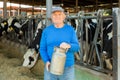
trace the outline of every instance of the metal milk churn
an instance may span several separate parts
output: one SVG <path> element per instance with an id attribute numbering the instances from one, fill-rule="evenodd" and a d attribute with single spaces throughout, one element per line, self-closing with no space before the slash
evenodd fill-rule
<path id="1" fill-rule="evenodd" d="M 54 49 L 54 53 L 53 53 L 50 67 L 50 72 L 53 74 L 58 75 L 62 75 L 64 71 L 64 67 L 66 59 L 66 51 L 68 50 L 57 47 L 55 47 Z"/>

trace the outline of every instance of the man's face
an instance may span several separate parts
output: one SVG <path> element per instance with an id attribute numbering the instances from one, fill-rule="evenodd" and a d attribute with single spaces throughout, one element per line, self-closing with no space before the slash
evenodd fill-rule
<path id="1" fill-rule="evenodd" d="M 64 20 L 66 16 L 65 16 L 64 12 L 58 11 L 56 11 L 52 13 L 51 18 L 53 23 L 55 24 L 59 24 L 63 23 Z"/>

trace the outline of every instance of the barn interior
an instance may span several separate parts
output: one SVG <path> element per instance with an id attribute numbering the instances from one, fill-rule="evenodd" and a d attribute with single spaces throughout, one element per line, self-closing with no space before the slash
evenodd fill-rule
<path id="1" fill-rule="evenodd" d="M 49 23 L 49 19 L 46 17 L 47 13 L 47 4 L 52 1 L 52 5 L 55 6 L 61 6 L 67 12 L 72 15 L 68 15 L 65 22 L 75 27 L 76 32 L 81 44 L 82 44 L 81 52 L 79 52 L 78 59 L 75 66 L 76 67 L 75 71 L 76 79 L 74 80 L 118 80 L 119 75 L 120 71 L 116 70 L 119 65 L 117 63 L 118 55 L 117 51 L 119 47 L 118 48 L 117 44 L 119 40 L 116 39 L 120 36 L 116 33 L 120 31 L 116 31 L 119 30 L 118 26 L 120 25 L 118 21 L 119 15 L 120 14 L 116 14 L 118 9 L 114 12 L 113 8 L 119 8 L 120 4 L 120 0 L 30 0 L 0 0 L 0 22 L 1 24 L 4 20 L 8 20 L 11 16 L 13 19 L 17 19 L 21 26 L 26 26 L 28 27 L 24 29 L 25 33 L 21 40 L 18 36 L 19 34 L 15 32 L 15 30 L 11 31 L 7 36 L 5 32 L 5 35 L 3 31 L 4 36 L 0 37 L 0 57 L 5 59 L 1 60 L 0 63 L 5 63 L 5 61 L 10 61 L 0 66 L 0 80 L 36 80 L 43 80 L 43 67 L 44 65 L 40 58 L 35 66 L 31 69 L 21 67 L 22 64 L 24 60 L 23 57 L 27 50 L 28 50 L 28 46 L 32 44 L 33 39 L 35 36 L 35 32 L 37 29 L 38 24 L 39 26 L 39 22 L 41 22 L 41 28 L 43 29 L 48 25 L 47 23 L 47 19 Z M 104 29 L 101 25 L 103 26 L 103 21 L 106 20 L 110 20 L 108 19 L 112 19 L 114 23 L 113 31 L 114 39 L 113 41 L 114 45 L 112 46 L 114 50 L 114 56 L 111 57 L 113 58 L 107 59 L 105 60 L 106 56 L 103 58 L 104 55 L 100 55 L 98 54 L 102 52 L 102 48 L 101 48 L 99 53 L 98 47 L 96 47 L 97 43 L 96 42 L 99 38 L 99 40 L 103 40 L 103 34 L 105 34 L 101 31 Z M 84 49 L 81 39 L 82 30 L 83 26 L 87 27 L 83 25 L 83 20 L 85 19 L 91 19 L 95 20 L 95 23 L 98 27 L 95 33 L 95 37 L 93 43 L 92 41 L 90 46 L 88 46 L 88 41 L 84 44 L 87 49 L 83 52 L 88 53 L 90 53 L 90 57 L 87 55 L 90 60 L 91 61 L 88 60 L 84 62 L 83 58 L 83 54 L 80 54 Z M 101 10 L 106 10 L 110 14 L 106 14 L 107 16 L 102 15 L 105 13 Z M 11 75 L 11 73 L 12 72 L 14 72 L 12 76 L 8 79 L 8 77 L 5 77 Z M 103 47 L 103 42 L 102 41 L 99 45 Z M 9 66 L 9 64 L 13 64 L 14 67 Z M 104 62 L 109 62 L 111 61 L 111 63 L 107 65 L 108 64 Z M 86 36 L 90 35 L 88 34 L 86 30 Z M 8 64 L 7 68 L 3 68 Z M 101 37 L 99 37 L 98 39 L 99 33 Z M 5 2 L 8 3 L 6 6 Z M 5 21 L 3 24 L 6 25 Z M 95 51 L 94 55 L 92 53 Z M 106 45 L 109 46 L 109 43 Z M 7 60 L 6 59 L 5 55 L 6 57 L 7 55 Z M 95 56 L 96 57 L 91 57 L 91 56 Z M 5 70 L 7 71 L 5 73 L 4 69 Z M 88 30 L 88 28 L 85 29 Z M 4 53 L 4 55 L 1 54 Z M 111 27 L 111 22 L 110 25 Z M 14 61 L 16 60 L 17 62 Z M 115 66 L 112 65 L 117 65 Z"/>
<path id="2" fill-rule="evenodd" d="M 61 6 L 67 11 L 71 13 L 76 13 L 82 10 L 88 12 L 97 11 L 99 9 L 110 9 L 114 7 L 118 7 L 119 6 L 118 4 L 118 0 L 104 0 L 106 1 L 102 0 L 94 0 L 96 1 L 92 0 L 76 0 L 72 1 L 66 0 L 54 0 L 52 1 L 54 6 Z M 46 0 L 31 0 L 33 1 L 25 0 L 5 0 L 10 3 L 15 3 L 20 5 L 18 6 L 12 6 L 12 4 L 9 4 L 9 6 L 7 6 L 7 9 L 11 11 L 11 12 L 13 11 L 18 13 L 18 11 L 19 10 L 20 10 L 19 12 L 23 12 L 26 13 L 27 11 L 28 15 L 31 14 L 39 14 L 40 10 L 41 11 L 40 9 L 36 9 L 36 7 L 39 8 L 46 8 Z M 22 8 L 21 5 L 24 4 L 22 5 L 27 5 L 32 6 L 27 8 Z M 43 15 L 44 14 L 44 10 L 42 10 Z M 10 14 L 11 16 L 14 14 Z M 2 0 L 0 0 L 0 1 L 4 1 Z M 2 15 L 3 17 L 3 14 Z"/>

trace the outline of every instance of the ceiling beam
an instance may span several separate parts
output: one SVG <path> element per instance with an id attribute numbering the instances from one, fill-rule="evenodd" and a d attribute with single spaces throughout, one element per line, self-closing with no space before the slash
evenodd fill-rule
<path id="1" fill-rule="evenodd" d="M 111 0 L 98 0 L 97 4 L 95 0 L 78 0 L 77 6 L 78 4 L 78 6 L 82 6 L 85 7 L 83 6 L 93 5 L 97 5 L 104 4 L 108 3 L 111 4 Z M 65 8 L 66 7 L 76 8 L 76 0 L 53 0 L 53 5 L 59 4 L 63 4 Z M 19 3 L 17 4 L 21 3 L 19 4 L 33 5 L 33 2 L 29 0 L 11 0 L 12 3 Z M 46 6 L 46 0 L 34 0 L 34 6 Z M 112 0 L 112 3 L 118 3 L 118 0 Z M 4 1 L 2 0 L 0 0 L 0 1 Z M 11 1 L 9 0 L 8 0 L 9 2 Z"/>

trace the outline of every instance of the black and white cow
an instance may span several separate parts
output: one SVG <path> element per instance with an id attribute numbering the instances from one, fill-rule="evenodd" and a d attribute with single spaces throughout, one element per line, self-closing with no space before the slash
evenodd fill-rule
<path id="1" fill-rule="evenodd" d="M 22 30 L 21 29 L 22 26 L 17 18 L 10 17 L 10 19 L 9 17 L 7 21 L 8 23 L 8 27 L 7 32 L 9 33 L 8 38 L 14 40 L 14 37 L 16 37 L 16 41 L 18 38 L 21 43 L 21 37 L 23 34 Z"/>
<path id="2" fill-rule="evenodd" d="M 99 26 L 99 27 L 103 27 L 103 30 L 101 30 L 103 33 L 103 40 L 100 39 L 101 38 L 101 34 L 99 31 L 98 36 L 97 45 L 99 53 L 103 53 L 101 54 L 103 55 L 106 66 L 106 68 L 110 69 L 111 71 L 112 67 L 112 60 L 111 62 L 112 58 L 112 51 L 113 53 L 112 48 L 112 24 L 113 24 L 111 19 L 105 19 L 102 24 L 103 24 L 103 26 Z M 83 40 L 83 46 L 82 44 L 83 49 L 85 52 L 83 52 L 83 61 L 86 62 L 86 60 L 89 56 L 90 45 L 93 43 L 93 39 L 94 39 L 95 32 L 97 25 L 97 20 L 95 19 L 87 19 L 85 20 L 84 18 L 83 23 L 83 34 L 82 32 Z M 68 20 L 68 22 L 65 22 L 71 25 L 73 25 L 73 26 L 75 29 L 76 31 L 76 24 L 75 19 L 70 19 L 72 20 Z M 102 44 L 103 43 L 101 47 L 101 40 L 102 41 L 103 41 Z M 95 65 L 99 65 L 99 61 L 98 64 L 93 64 Z M 86 50 L 87 48 L 88 52 L 87 53 Z M 87 46 L 86 48 L 86 44 L 87 42 Z M 109 43 L 109 47 L 108 49 L 108 45 Z M 88 33 L 88 35 L 85 34 Z M 94 20 L 96 21 L 93 21 Z"/>
<path id="3" fill-rule="evenodd" d="M 15 31 L 15 33 L 20 34 L 22 34 L 22 31 L 19 29 L 22 27 L 18 20 L 15 18 L 12 17 L 8 18 L 8 22 L 7 20 L 8 24 L 8 29 L 7 30 L 8 32 Z"/>
<path id="4" fill-rule="evenodd" d="M 84 19 L 83 22 L 83 41 L 86 41 L 86 37 L 89 39 L 88 40 L 89 45 L 93 40 L 95 33 L 95 29 L 96 31 L 97 24 L 92 21 L 92 19 Z M 86 36 L 86 34 L 87 32 L 88 34 L 88 36 Z M 86 30 L 86 28 L 87 28 L 87 29 Z M 87 30 L 89 31 L 86 31 Z"/>
<path id="5" fill-rule="evenodd" d="M 91 20 L 93 19 L 87 19 L 85 20 L 84 18 L 83 23 L 83 34 L 81 31 L 82 30 L 78 30 L 79 28 L 77 27 L 81 27 L 79 24 L 78 19 L 70 18 L 69 20 L 69 18 L 64 22 L 70 25 L 72 25 L 75 30 L 78 34 L 81 34 L 82 33 L 83 39 L 84 42 L 83 43 L 84 45 L 84 50 L 85 52 L 86 50 L 85 49 L 87 48 L 84 43 L 86 43 L 87 42 L 88 44 L 88 46 L 90 45 L 93 40 L 93 39 L 95 32 L 97 24 L 96 23 Z M 80 60 L 80 51 L 78 55 L 76 52 L 75 57 L 75 59 L 78 60 Z M 86 62 L 86 57 L 88 53 L 84 52 L 85 54 L 84 55 L 83 61 Z M 86 37 L 86 32 L 88 32 L 88 37 L 87 35 L 88 40 L 88 43 L 87 41 Z M 82 35 L 78 36 L 79 40 L 80 38 L 80 36 Z M 79 31 L 81 32 L 77 32 L 77 31 Z M 86 31 L 87 30 L 89 31 Z"/>
<path id="6" fill-rule="evenodd" d="M 103 58 L 105 63 L 104 67 L 108 69 L 112 70 L 112 52 L 113 54 L 112 45 L 112 36 L 113 38 L 112 31 L 112 27 L 113 23 L 111 18 L 106 18 L 108 19 L 104 19 L 102 24 L 104 25 L 102 26 L 98 26 L 101 27 L 102 30 L 101 30 L 103 34 L 102 36 L 103 36 L 101 40 L 100 37 L 101 33 L 98 33 L 97 46 L 99 54 L 100 53 L 103 53 L 98 55 L 102 55 L 102 59 Z M 91 20 L 88 20 L 88 26 L 87 24 L 88 28 L 88 42 L 86 43 L 90 44 L 94 41 L 93 40 L 95 33 L 96 27 L 96 23 L 95 25 L 92 21 L 91 23 Z M 94 59 L 96 62 L 93 62 L 93 65 L 99 65 L 99 63 L 96 55 L 96 57 L 95 56 L 95 53 L 91 53 L 94 55 L 91 57 L 95 57 Z M 87 54 L 88 57 L 90 55 L 88 53 L 85 53 L 83 57 L 83 61 L 86 61 L 86 54 Z M 86 31 L 84 35 L 83 33 L 83 41 L 86 41 L 86 36 L 85 38 L 86 34 Z M 89 46 L 88 47 L 84 47 L 84 48 L 88 48 L 88 49 L 92 47 Z M 85 31 L 87 30 L 83 28 L 83 31 Z M 85 21 L 84 23 L 86 23 Z M 101 43 L 102 41 L 102 45 Z M 85 43 L 84 45 L 86 45 Z"/>
<path id="7" fill-rule="evenodd" d="M 91 43 L 92 44 L 94 38 L 95 32 L 97 25 L 97 23 L 93 22 L 92 19 L 84 19 L 83 22 L 83 31 L 82 38 L 83 44 L 82 42 L 83 50 L 83 61 L 86 63 L 88 61 L 88 57 L 90 54 L 89 55 L 90 47 Z"/>
<path id="8" fill-rule="evenodd" d="M 30 41 L 32 40 L 35 28 L 35 24 L 34 26 L 35 23 L 36 22 L 30 19 L 29 18 L 22 21 L 21 19 L 19 20 L 16 18 L 10 17 L 8 20 L 8 30 L 6 31 L 10 32 L 14 32 L 12 33 L 17 34 L 17 38 L 19 41 L 20 42 L 24 44 L 25 42 L 26 45 L 30 45 Z"/>
<path id="9" fill-rule="evenodd" d="M 3 20 L 0 24 L 0 38 L 4 33 L 7 34 L 8 32 L 7 31 L 8 27 L 8 23 L 7 20 Z"/>
<path id="10" fill-rule="evenodd" d="M 39 46 L 42 33 L 42 27 L 41 29 L 42 25 L 40 21 L 39 23 L 35 34 L 34 40 L 33 38 L 32 44 L 28 47 L 28 49 L 24 55 L 24 59 L 23 66 L 30 68 L 32 68 L 35 64 L 38 58 L 39 54 Z"/>
<path id="11" fill-rule="evenodd" d="M 113 33 L 113 23 L 111 18 L 109 19 L 110 18 L 106 19 L 105 19 L 103 23 L 103 51 L 102 49 L 103 53 L 102 51 L 103 54 L 102 54 L 105 61 L 106 67 L 107 68 L 111 70 L 112 70 L 112 61 L 113 55 L 112 57 L 113 53 L 112 42 L 113 36 L 112 31 Z"/>
<path id="12" fill-rule="evenodd" d="M 3 33 L 6 32 L 4 33 L 9 33 L 13 31 L 19 35 L 23 34 L 22 33 L 21 28 L 22 27 L 18 20 L 15 18 L 11 17 L 6 20 L 3 20 L 0 24 L 0 36 L 2 36 L 2 32 Z"/>

